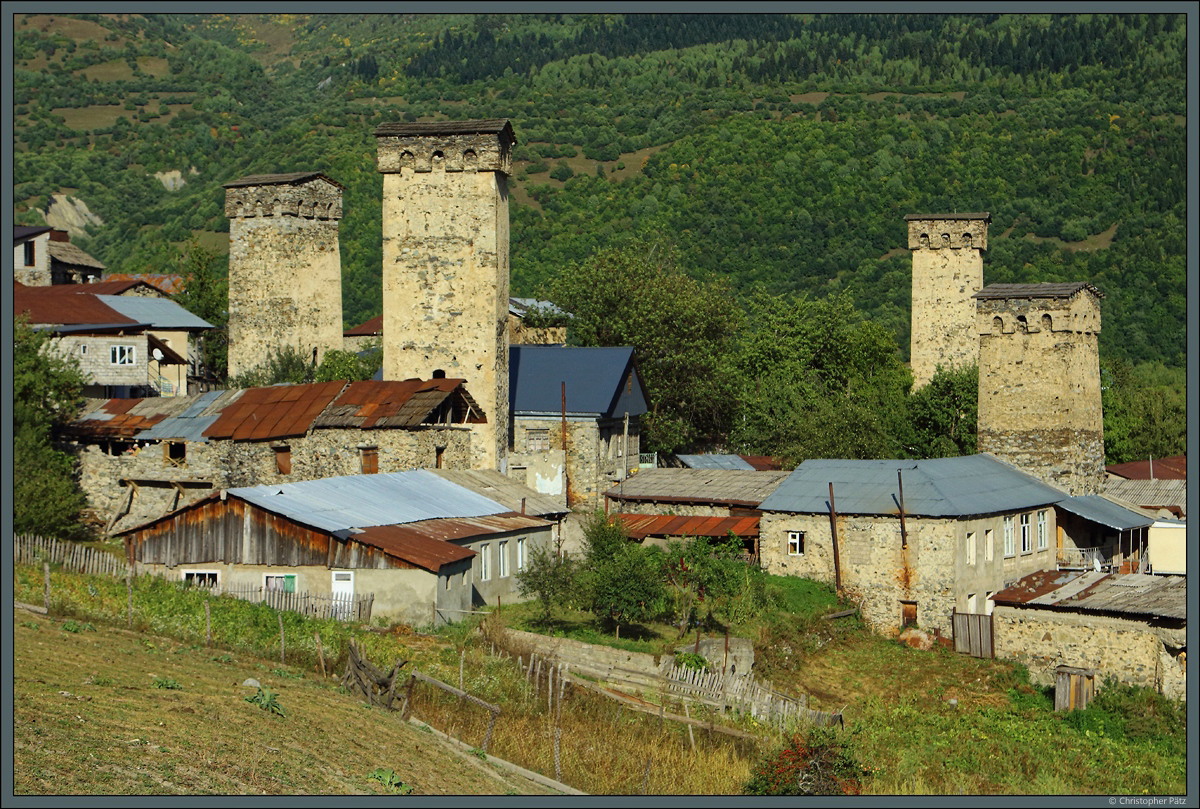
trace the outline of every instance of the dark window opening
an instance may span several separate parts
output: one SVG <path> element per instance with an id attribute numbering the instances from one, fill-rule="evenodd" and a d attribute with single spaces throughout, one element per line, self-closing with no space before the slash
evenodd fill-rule
<path id="1" fill-rule="evenodd" d="M 435 369 L 432 373 L 432 379 L 441 379 L 446 378 L 446 372 L 442 369 Z"/>
<path id="2" fill-rule="evenodd" d="M 176 466 L 184 466 L 186 462 L 186 443 L 182 442 L 166 442 L 164 445 L 164 459 L 169 464 Z"/>
<path id="3" fill-rule="evenodd" d="M 186 584 L 199 586 L 214 587 L 218 585 L 218 573 L 214 571 L 185 571 L 183 574 L 183 579 Z"/>
<path id="4" fill-rule="evenodd" d="M 278 447 L 273 447 L 276 469 L 279 474 L 288 475 L 291 471 L 291 465 L 290 446 L 282 446 Z"/>
<path id="5" fill-rule="evenodd" d="M 917 625 L 917 603 L 914 601 L 901 601 L 901 629 Z"/>
<path id="6" fill-rule="evenodd" d="M 435 468 L 442 469 L 444 459 L 445 447 L 435 447 Z"/>
<path id="7" fill-rule="evenodd" d="M 24 262 L 25 266 L 33 266 L 36 262 L 36 250 L 34 242 L 31 241 L 24 244 Z"/>

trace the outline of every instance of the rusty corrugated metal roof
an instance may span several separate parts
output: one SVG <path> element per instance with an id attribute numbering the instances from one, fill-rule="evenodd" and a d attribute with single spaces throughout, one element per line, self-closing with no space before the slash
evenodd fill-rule
<path id="1" fill-rule="evenodd" d="M 140 279 L 131 279 L 127 280 L 117 279 L 107 275 L 103 281 L 96 281 L 83 284 L 77 284 L 63 285 L 65 289 L 79 293 L 103 295 L 119 295 L 138 285 L 145 286 L 157 292 L 162 292 L 152 285 Z"/>
<path id="2" fill-rule="evenodd" d="M 341 381 L 301 385 L 287 385 L 247 389 L 235 403 L 223 411 L 221 415 L 203 434 L 210 439 L 229 439 L 237 441 L 262 440 L 305 434 L 316 417 L 341 391 L 346 383 Z"/>
<path id="3" fill-rule="evenodd" d="M 1153 459 L 1149 459 L 1109 465 L 1105 467 L 1106 471 L 1121 478 L 1133 480 L 1186 480 L 1186 455 L 1175 456 Z"/>
<path id="4" fill-rule="evenodd" d="M 357 381 L 349 383 L 334 402 L 330 404 L 313 425 L 319 427 L 358 427 L 362 429 L 418 426 L 449 397 L 456 394 L 461 395 L 476 413 L 480 413 L 478 406 L 465 390 L 462 379 L 439 378 L 425 381 L 418 379 L 398 381 Z"/>
<path id="5" fill-rule="evenodd" d="M 1186 619 L 1187 580 L 1181 576 L 1156 576 L 1144 574 L 1116 574 L 1097 572 L 1040 571 L 1022 578 L 1011 586 L 996 593 L 992 598 L 997 604 L 1085 612 L 1109 612 L 1181 619 Z"/>
<path id="6" fill-rule="evenodd" d="M 14 284 L 14 315 L 27 313 L 31 324 L 79 325 L 86 324 L 127 324 L 131 326 L 140 326 L 138 322 L 121 314 L 101 301 L 97 296 L 78 288 L 85 285 L 62 285 L 35 287 Z"/>
<path id="7" fill-rule="evenodd" d="M 168 417 L 167 413 L 159 411 L 146 412 L 141 406 L 146 402 L 168 402 L 173 407 L 178 406 L 179 399 L 154 397 L 150 399 L 112 399 L 89 402 L 84 408 L 83 414 L 64 428 L 65 433 L 75 435 L 85 435 L 96 438 L 107 437 L 132 437 Z"/>
<path id="8" fill-rule="evenodd" d="M 637 540 L 650 536 L 675 537 L 725 537 L 731 533 L 738 537 L 757 537 L 759 533 L 759 517 L 713 517 L 649 515 L 622 513 L 616 515 L 627 535 Z"/>
<path id="9" fill-rule="evenodd" d="M 105 282 L 126 281 L 141 281 L 150 285 L 169 296 L 173 296 L 183 291 L 185 284 L 183 277 L 179 274 L 167 273 L 147 273 L 143 274 L 121 273 L 109 273 L 104 276 Z"/>
<path id="10" fill-rule="evenodd" d="M 372 545 L 391 555 L 436 573 L 442 565 L 474 556 L 475 551 L 453 544 L 452 541 L 546 527 L 552 525 L 548 521 L 533 517 L 510 513 L 468 518 L 447 518 L 384 526 L 372 526 L 348 537 L 349 540 Z"/>
<path id="11" fill-rule="evenodd" d="M 371 318 L 359 325 L 343 331 L 344 336 L 377 336 L 382 335 L 382 314 Z"/>

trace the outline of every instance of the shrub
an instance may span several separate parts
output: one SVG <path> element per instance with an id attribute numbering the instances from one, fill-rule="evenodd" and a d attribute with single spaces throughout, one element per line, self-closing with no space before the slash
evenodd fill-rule
<path id="1" fill-rule="evenodd" d="M 836 795 L 857 794 L 861 793 L 861 778 L 870 771 L 859 763 L 846 736 L 836 728 L 812 728 L 806 735 L 794 734 L 781 749 L 759 761 L 754 767 L 752 777 L 743 788 L 743 795 Z"/>

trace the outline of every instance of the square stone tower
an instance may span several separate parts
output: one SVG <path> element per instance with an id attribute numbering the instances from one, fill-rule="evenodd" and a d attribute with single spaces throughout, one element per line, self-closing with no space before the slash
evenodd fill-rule
<path id="1" fill-rule="evenodd" d="M 383 264 L 383 379 L 390 380 L 443 376 L 465 379 L 469 390 L 484 410 L 487 423 L 476 428 L 473 449 L 476 467 L 504 470 L 509 416 L 507 319 L 509 304 L 509 219 L 507 181 L 515 137 L 509 120 L 494 119 L 429 123 L 388 123 L 377 126 L 377 167 L 383 176 L 382 244 Z"/>
<path id="2" fill-rule="evenodd" d="M 1103 428 L 1098 350 L 1101 293 L 1088 283 L 1041 283 L 1037 284 L 992 284 L 975 294 L 979 343 L 978 450 L 991 453 L 1073 495 L 1099 494 L 1104 478 Z"/>
<path id="3" fill-rule="evenodd" d="M 978 342 L 975 330 L 975 302 L 971 297 L 982 288 L 983 270 L 982 251 L 987 249 L 987 232 L 991 214 L 986 213 L 918 214 L 904 216 L 908 227 L 908 246 L 912 253 L 910 364 L 916 389 L 928 383 L 939 365 L 949 368 L 974 365 L 978 359 Z"/>
<path id="4" fill-rule="evenodd" d="M 341 274 L 338 223 L 342 215 L 342 186 L 322 174 L 309 172 L 248 176 L 226 184 L 225 214 L 230 220 L 228 352 L 228 372 L 231 377 L 251 370 L 262 364 L 270 353 L 291 345 L 318 363 L 327 350 L 342 348 Z"/>

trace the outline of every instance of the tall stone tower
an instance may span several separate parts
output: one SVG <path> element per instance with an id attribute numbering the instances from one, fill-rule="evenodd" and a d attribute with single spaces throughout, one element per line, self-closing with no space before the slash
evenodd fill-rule
<path id="1" fill-rule="evenodd" d="M 383 124 L 376 128 L 378 169 L 383 175 L 383 378 L 389 380 L 442 375 L 466 380 L 468 388 L 485 412 L 487 423 L 476 430 L 475 465 L 504 471 L 509 417 L 507 320 L 509 301 L 509 219 L 507 181 L 515 135 L 507 119 L 452 122 Z"/>
<path id="2" fill-rule="evenodd" d="M 982 288 L 983 270 L 982 251 L 987 249 L 987 233 L 990 213 L 907 215 L 908 246 L 912 253 L 910 363 L 915 389 L 928 383 L 939 365 L 949 368 L 974 365 L 978 358 L 978 342 L 975 330 L 975 302 L 971 297 Z"/>
<path id="3" fill-rule="evenodd" d="M 261 365 L 270 353 L 292 346 L 317 363 L 327 350 L 342 348 L 341 276 L 338 223 L 342 215 L 342 186 L 318 172 L 247 176 L 226 185 L 225 213 L 230 219 L 228 353 L 229 376 L 239 375 Z"/>
<path id="4" fill-rule="evenodd" d="M 979 343 L 978 450 L 992 453 L 1072 495 L 1099 494 L 1104 479 L 1104 446 L 1098 348 L 1101 292 L 1088 283 L 991 284 L 976 294 Z"/>

